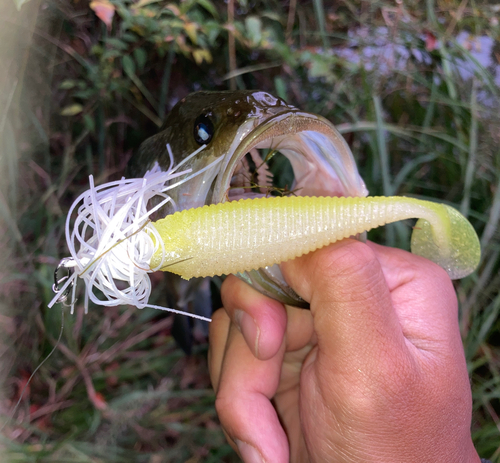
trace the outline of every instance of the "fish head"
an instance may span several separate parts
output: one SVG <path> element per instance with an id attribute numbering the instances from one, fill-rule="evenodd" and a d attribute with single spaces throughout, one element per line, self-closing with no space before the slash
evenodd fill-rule
<path id="1" fill-rule="evenodd" d="M 178 102 L 168 115 L 158 134 L 154 135 L 143 142 L 138 151 L 131 159 L 128 166 L 128 177 L 141 177 L 157 163 L 165 171 L 171 163 L 166 146 L 170 145 L 174 159 L 174 163 L 178 164 L 202 145 L 207 145 L 199 154 L 184 165 L 184 169 L 190 169 L 195 173 L 222 156 L 229 158 L 228 153 L 235 150 L 241 140 L 264 120 L 273 115 L 292 108 L 281 99 L 261 91 L 227 91 L 215 92 L 201 91 L 190 94 Z M 212 183 L 221 171 L 212 169 L 170 192 L 179 210 L 220 202 L 210 194 Z"/>
<path id="2" fill-rule="evenodd" d="M 170 145 L 174 158 L 174 163 L 178 164 L 201 146 L 206 147 L 183 166 L 197 172 L 207 168 L 199 175 L 169 191 L 178 210 L 238 199 L 254 195 L 268 194 L 261 191 L 251 191 L 247 185 L 234 187 L 235 174 L 248 154 L 255 150 L 277 150 L 289 160 L 295 179 L 290 187 L 294 194 L 308 196 L 366 196 L 368 192 L 358 170 L 350 149 L 341 135 L 329 121 L 322 116 L 302 111 L 265 91 L 247 91 L 199 92 L 193 93 L 180 100 L 169 114 L 159 133 L 144 141 L 129 163 L 129 176 L 140 177 L 157 162 L 164 171 L 170 167 L 170 159 L 166 146 Z M 263 293 L 285 303 L 301 306 L 306 306 L 285 282 L 277 265 L 238 275 Z M 208 166 L 219 160 L 212 168 Z"/>

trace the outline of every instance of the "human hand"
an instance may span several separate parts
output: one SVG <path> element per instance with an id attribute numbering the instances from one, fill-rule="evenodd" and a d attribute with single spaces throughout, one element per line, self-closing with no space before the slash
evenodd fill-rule
<path id="1" fill-rule="evenodd" d="M 246 463 L 263 462 L 413 462 L 480 462 L 470 437 L 471 393 L 458 325 L 457 302 L 451 281 L 443 270 L 427 260 L 404 251 L 352 240 L 345 240 L 281 265 L 286 281 L 312 306 L 310 311 L 285 306 L 262 295 L 233 276 L 227 278 L 222 289 L 223 308 L 215 313 L 210 328 L 209 364 L 212 381 L 217 394 L 216 408 L 227 437 Z"/>

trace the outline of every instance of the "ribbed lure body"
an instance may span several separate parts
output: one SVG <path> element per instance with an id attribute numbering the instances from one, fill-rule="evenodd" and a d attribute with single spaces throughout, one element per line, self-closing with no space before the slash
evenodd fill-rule
<path id="1" fill-rule="evenodd" d="M 460 278 L 472 272 L 479 262 L 480 254 L 479 242 L 476 234 L 469 222 L 454 209 L 444 205 L 409 198 L 397 197 L 340 198 L 330 197 L 281 197 L 242 200 L 190 209 L 170 215 L 153 224 L 163 240 L 164 250 L 156 253 L 150 263 L 151 268 L 157 267 L 163 258 L 162 270 L 176 273 L 187 279 L 194 277 L 210 276 L 234 273 L 260 268 L 292 259 L 320 248 L 326 245 L 388 223 L 411 218 L 424 218 L 416 224 L 412 240 L 412 251 L 431 259 L 446 269 L 451 278 Z"/>

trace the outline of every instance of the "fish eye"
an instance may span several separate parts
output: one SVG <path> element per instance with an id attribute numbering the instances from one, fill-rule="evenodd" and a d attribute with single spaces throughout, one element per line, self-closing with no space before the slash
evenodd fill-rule
<path id="1" fill-rule="evenodd" d="M 214 127 L 212 122 L 206 114 L 202 114 L 195 119 L 194 130 L 194 138 L 196 142 L 200 145 L 208 144 L 211 140 L 214 134 Z"/>

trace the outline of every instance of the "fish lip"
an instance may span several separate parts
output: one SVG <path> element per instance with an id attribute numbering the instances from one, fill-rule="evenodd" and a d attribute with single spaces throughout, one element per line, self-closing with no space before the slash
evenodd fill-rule
<path id="1" fill-rule="evenodd" d="M 278 150 L 288 158 L 292 164 L 296 181 L 294 188 L 299 188 L 299 195 L 313 195 L 346 196 L 366 196 L 368 191 L 358 172 L 357 167 L 349 147 L 342 136 L 328 120 L 318 115 L 298 110 L 294 108 L 273 114 L 260 121 L 252 119 L 242 126 L 235 139 L 242 138 L 236 147 L 231 146 L 222 162 L 222 166 L 218 166 L 219 170 L 212 193 L 212 203 L 227 201 L 232 176 L 239 162 L 253 148 L 273 148 Z M 312 189 L 309 184 L 312 176 L 316 184 L 320 184 L 321 188 Z M 324 152 L 321 146 L 322 143 L 329 145 L 331 152 Z M 300 167 L 306 164 L 313 172 L 304 172 Z M 253 123 L 253 128 L 249 128 Z"/>

